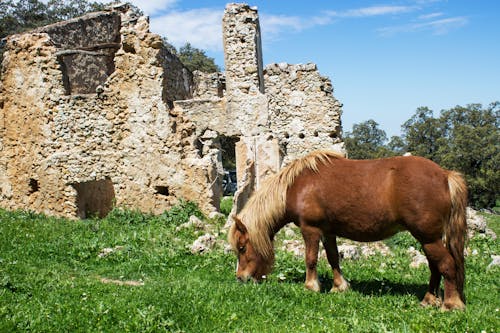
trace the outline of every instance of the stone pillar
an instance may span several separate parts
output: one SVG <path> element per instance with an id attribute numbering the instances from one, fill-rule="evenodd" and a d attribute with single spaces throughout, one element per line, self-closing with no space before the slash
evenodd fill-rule
<path id="1" fill-rule="evenodd" d="M 279 147 L 276 140 L 267 140 L 265 134 L 269 129 L 269 115 L 268 100 L 265 94 L 262 59 L 262 52 L 259 21 L 257 10 L 245 4 L 227 4 L 223 19 L 223 36 L 225 59 L 226 79 L 227 121 L 237 127 L 241 137 L 236 146 L 236 157 L 238 186 L 233 207 L 233 213 L 239 212 L 250 196 L 266 175 L 277 172 L 280 168 Z"/>
<path id="2" fill-rule="evenodd" d="M 226 76 L 226 89 L 228 120 L 237 126 L 243 135 L 257 135 L 263 128 L 268 127 L 268 103 L 267 98 L 264 94 L 264 86 L 260 29 L 257 10 L 245 4 L 228 4 L 223 18 L 223 35 Z"/>
<path id="3" fill-rule="evenodd" d="M 282 163 L 282 156 L 280 152 L 278 140 L 270 135 L 263 134 L 258 136 L 248 137 L 242 137 L 240 141 L 236 143 L 236 157 L 237 177 L 238 189 L 235 195 L 235 200 L 232 213 L 239 213 L 251 195 L 268 176 L 278 172 Z"/>

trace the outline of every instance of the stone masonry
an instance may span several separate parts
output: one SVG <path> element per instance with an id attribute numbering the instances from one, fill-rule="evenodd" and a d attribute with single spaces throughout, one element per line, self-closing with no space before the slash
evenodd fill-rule
<path id="1" fill-rule="evenodd" d="M 0 94 L 0 206 L 7 209 L 25 209 L 58 216 L 85 218 L 95 215 L 105 216 L 115 205 L 159 214 L 182 198 L 195 201 L 206 213 L 218 210 L 223 176 L 221 139 L 230 138 L 237 142 L 235 146 L 238 181 L 235 210 L 239 210 L 248 197 L 266 176 L 279 170 L 284 164 L 315 149 L 324 148 L 344 152 L 341 137 L 341 105 L 334 97 L 330 80 L 320 75 L 314 64 L 299 65 L 273 64 L 263 67 L 258 11 L 244 4 L 227 4 L 222 23 L 226 73 L 191 73 L 164 45 L 160 37 L 149 32 L 148 18 L 138 16 L 125 5 L 7 38 L 1 77 Z"/>

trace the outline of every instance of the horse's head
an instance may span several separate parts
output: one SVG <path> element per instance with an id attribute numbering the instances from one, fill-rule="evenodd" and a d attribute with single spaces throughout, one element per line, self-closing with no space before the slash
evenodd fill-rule
<path id="1" fill-rule="evenodd" d="M 229 238 L 235 252 L 236 252 L 238 259 L 237 263 L 236 276 L 238 280 L 245 282 L 249 280 L 260 281 L 265 278 L 266 274 L 268 274 L 272 265 L 257 251 L 250 240 L 249 234 L 247 228 L 239 218 L 235 216 L 233 216 L 235 223 L 231 229 L 230 232 Z"/>

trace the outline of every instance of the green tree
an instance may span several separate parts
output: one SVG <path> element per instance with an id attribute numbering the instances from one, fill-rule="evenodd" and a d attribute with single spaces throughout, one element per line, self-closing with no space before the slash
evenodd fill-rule
<path id="1" fill-rule="evenodd" d="M 16 1 L 10 0 L 3 0 L 0 4 L 0 40 L 9 35 L 24 32 L 42 26 L 80 16 L 88 12 L 103 10 L 107 6 L 96 2 L 89 2 L 85 0 L 51 0 L 46 4 L 37 0 L 20 0 Z M 3 43 L 0 41 L 0 65 L 3 58 Z"/>
<path id="2" fill-rule="evenodd" d="M 404 142 L 407 150 L 414 154 L 431 159 L 446 168 L 461 171 L 465 176 L 468 182 L 470 205 L 479 208 L 494 207 L 499 195 L 500 183 L 500 103 L 496 102 L 484 109 L 481 104 L 471 104 L 464 107 L 458 106 L 449 110 L 443 110 L 438 118 L 433 118 L 433 112 L 427 108 L 419 108 L 413 116 L 402 126 Z"/>
<path id="3" fill-rule="evenodd" d="M 344 140 L 349 157 L 353 159 L 367 159 L 385 157 L 393 154 L 384 144 L 387 140 L 386 132 L 379 128 L 379 124 L 371 119 L 369 120 L 358 124 L 354 124 L 352 132 L 347 132 Z"/>
<path id="4" fill-rule="evenodd" d="M 392 152 L 393 155 L 402 155 L 406 153 L 406 145 L 404 140 L 399 136 L 392 136 L 388 144 L 387 145 L 387 149 Z"/>
<path id="5" fill-rule="evenodd" d="M 189 43 L 187 43 L 179 49 L 177 55 L 187 68 L 192 71 L 199 70 L 203 72 L 210 73 L 220 71 L 219 67 L 215 63 L 214 59 L 207 56 L 204 51 L 194 47 Z"/>
<path id="6" fill-rule="evenodd" d="M 438 151 L 440 146 L 444 144 L 443 139 L 446 139 L 443 135 L 443 125 L 440 120 L 433 117 L 433 111 L 426 107 L 420 107 L 412 117 L 402 125 L 403 139 L 406 144 L 406 151 L 416 155 L 426 157 L 440 163 L 440 155 Z"/>
<path id="7" fill-rule="evenodd" d="M 9 35 L 26 31 L 42 26 L 60 21 L 66 20 L 83 15 L 89 12 L 102 10 L 114 2 L 103 4 L 96 2 L 92 2 L 85 0 L 50 0 L 45 4 L 38 0 L 2 0 L 0 3 L 0 66 L 3 58 L 3 45 L 1 40 Z M 178 52 L 164 37 L 165 44 L 171 53 L 176 54 L 190 71 L 198 70 L 209 73 L 221 70 L 215 63 L 214 59 L 207 56 L 204 51 L 194 47 L 190 43 L 186 43 Z M 143 15 L 139 8 L 129 3 L 128 3 L 139 15 Z"/>
<path id="8" fill-rule="evenodd" d="M 488 207 L 494 207 L 499 194 L 500 184 L 500 102 L 495 102 L 485 109 L 479 104 L 472 104 L 465 107 L 458 106 L 452 109 L 443 111 L 441 115 L 441 121 L 446 124 L 447 144 L 441 148 L 442 164 L 446 167 L 460 170 L 466 177 L 470 193 L 470 199 L 474 206 L 479 208 Z"/>

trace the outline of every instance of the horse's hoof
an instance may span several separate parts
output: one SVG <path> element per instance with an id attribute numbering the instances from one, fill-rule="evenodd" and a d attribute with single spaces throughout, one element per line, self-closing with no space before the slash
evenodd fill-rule
<path id="1" fill-rule="evenodd" d="M 433 306 L 438 307 L 442 305 L 442 302 L 440 298 L 428 292 L 427 292 L 420 304 L 421 306 L 426 307 Z"/>
<path id="2" fill-rule="evenodd" d="M 441 311 L 445 311 L 458 310 L 464 311 L 465 309 L 465 305 L 462 301 L 458 301 L 456 302 L 444 302 L 444 304 L 440 307 Z"/>
<path id="3" fill-rule="evenodd" d="M 348 290 L 350 286 L 348 282 L 345 280 L 343 280 L 343 281 L 340 285 L 336 286 L 334 285 L 330 291 L 332 293 L 344 292 L 344 291 Z"/>
<path id="4" fill-rule="evenodd" d="M 321 284 L 317 281 L 313 281 L 311 282 L 306 282 L 305 284 L 305 288 L 312 291 L 317 292 L 319 292 L 321 288 L 320 285 Z"/>

